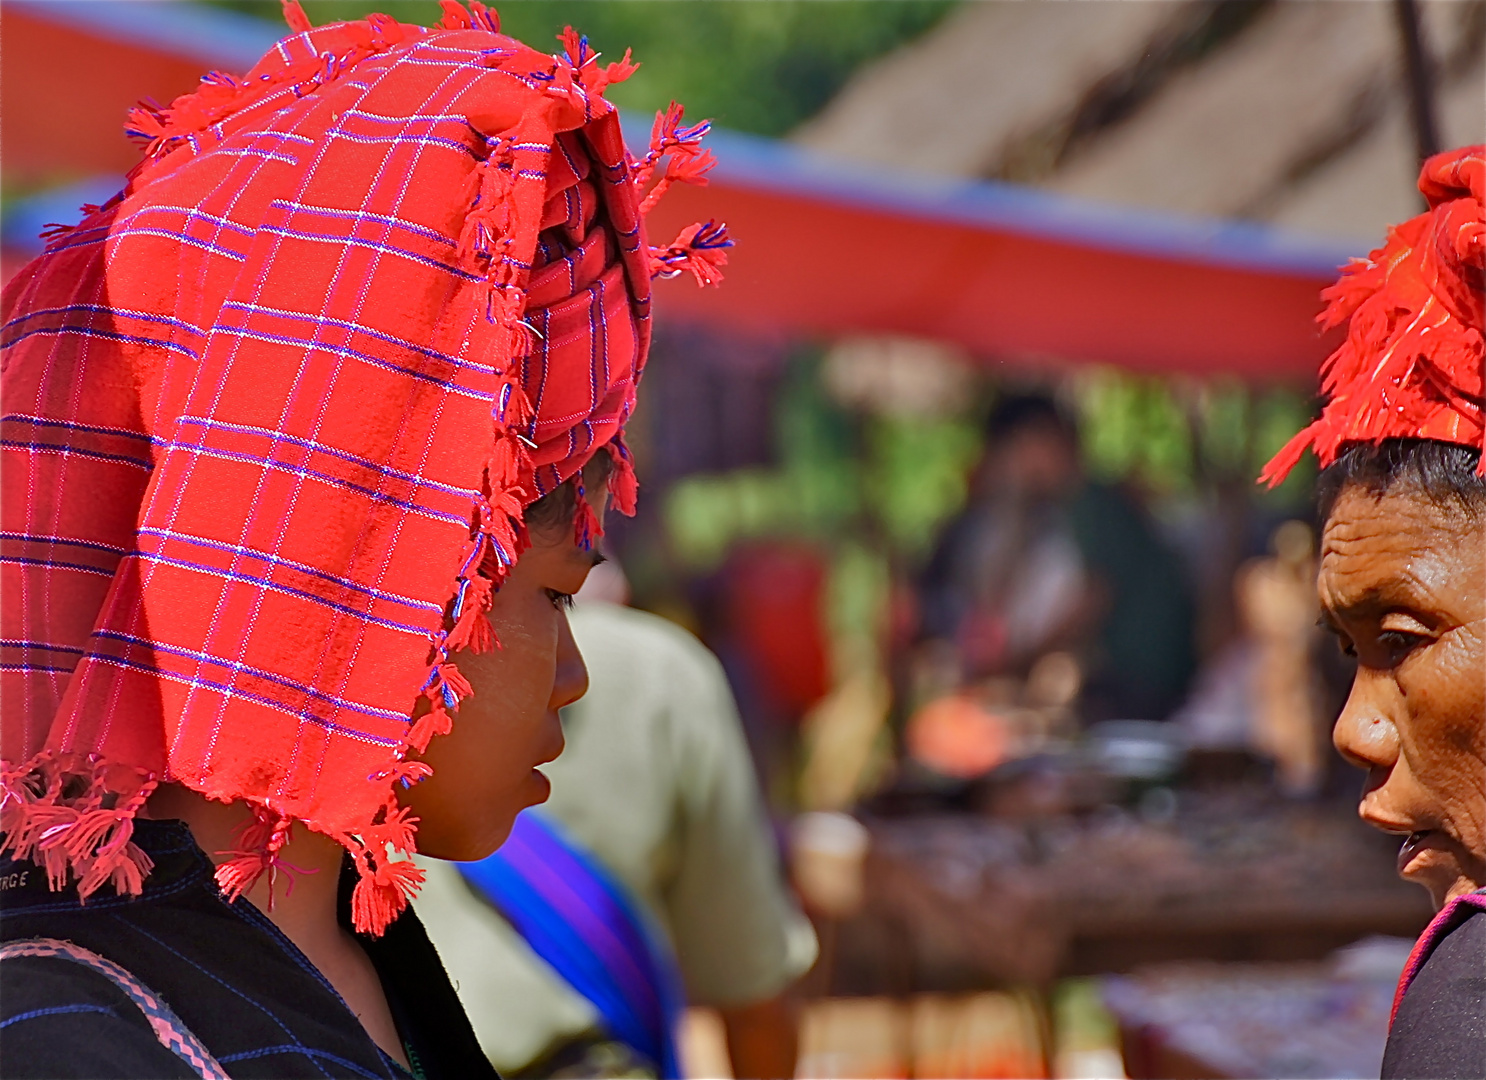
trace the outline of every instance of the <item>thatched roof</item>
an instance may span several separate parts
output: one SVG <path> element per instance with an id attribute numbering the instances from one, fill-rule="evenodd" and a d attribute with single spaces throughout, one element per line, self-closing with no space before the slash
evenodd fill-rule
<path id="1" fill-rule="evenodd" d="M 1394 4 L 1307 0 L 1255 3 L 1244 0 L 1124 0 L 1120 2 L 986 0 L 966 5 L 924 37 L 869 66 L 796 138 L 815 148 L 865 161 L 952 175 L 1013 178 L 1085 198 L 1192 213 L 1272 221 L 1303 230 L 1377 241 L 1385 225 L 1414 213 L 1416 166 Z M 1446 146 L 1486 140 L 1486 0 L 1426 0 L 1421 5 L 1426 44 L 1437 63 L 1441 136 Z"/>
<path id="2" fill-rule="evenodd" d="M 1266 219 L 1278 225 L 1311 232 L 1364 239 L 1372 246 L 1382 241 L 1382 224 L 1402 221 L 1422 209 L 1415 187 L 1414 136 L 1404 104 L 1395 101 L 1384 116 L 1361 140 L 1288 188 L 1267 208 Z M 1443 141 L 1451 146 L 1486 140 L 1486 59 L 1479 57 L 1442 87 L 1437 106 Z"/>
<path id="3" fill-rule="evenodd" d="M 1163 2 L 1073 3 L 1007 2 L 969 2 L 950 14 L 929 34 L 864 67 L 826 109 L 796 133 L 795 138 L 807 146 L 864 161 L 929 172 L 967 177 L 995 175 L 1012 142 L 1064 116 L 1093 84 L 1122 70 L 1178 13 L 1183 5 Z"/>

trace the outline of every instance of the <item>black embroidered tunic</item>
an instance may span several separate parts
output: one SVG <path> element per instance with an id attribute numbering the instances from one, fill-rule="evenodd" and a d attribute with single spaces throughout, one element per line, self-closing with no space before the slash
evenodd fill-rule
<path id="1" fill-rule="evenodd" d="M 1389 1035 L 1381 1072 L 1383 1079 L 1431 1080 L 1435 1078 L 1486 1080 L 1486 911 L 1479 911 L 1458 924 L 1440 940 L 1408 986 L 1399 1007 Z"/>
<path id="2" fill-rule="evenodd" d="M 379 1049 L 339 995 L 287 937 L 247 900 L 224 902 L 213 880 L 211 862 L 180 821 L 137 821 L 133 838 L 155 861 L 139 898 L 97 894 L 81 905 L 74 891 L 51 892 L 39 867 L 0 858 L 0 939 L 7 942 L 40 937 L 69 941 L 120 965 L 160 997 L 233 1078 L 359 1077 L 405 1080 L 409 1074 Z M 195 1076 L 183 1060 L 161 1045 L 141 1010 L 107 977 L 62 959 L 19 956 L 0 963 L 0 1073 L 7 1078 L 115 1077 L 128 1080 Z M 358 937 L 378 972 L 414 1074 L 427 1080 L 493 1078 L 497 1075 L 483 1053 L 433 947 L 410 907 L 380 938 Z M 342 875 L 341 922 L 349 929 L 350 876 Z"/>

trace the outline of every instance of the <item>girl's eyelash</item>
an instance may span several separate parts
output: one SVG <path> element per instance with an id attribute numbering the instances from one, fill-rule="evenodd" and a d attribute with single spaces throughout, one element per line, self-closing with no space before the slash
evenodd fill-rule
<path id="1" fill-rule="evenodd" d="M 565 593 L 552 589 L 547 589 L 546 591 L 549 598 L 555 607 L 561 610 L 567 611 L 572 609 L 574 605 L 574 598 L 572 594 Z"/>

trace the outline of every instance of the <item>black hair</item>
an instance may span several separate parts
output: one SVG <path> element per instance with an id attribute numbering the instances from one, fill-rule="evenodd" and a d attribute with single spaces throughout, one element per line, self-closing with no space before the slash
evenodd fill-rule
<path id="1" fill-rule="evenodd" d="M 1352 444 L 1319 476 L 1317 493 L 1322 522 L 1329 517 L 1342 491 L 1349 486 L 1358 486 L 1378 496 L 1400 488 L 1413 491 L 1440 505 L 1452 505 L 1479 516 L 1486 513 L 1486 479 L 1477 472 L 1482 450 L 1458 444 L 1419 438 L 1391 438 L 1381 442 Z"/>
<path id="2" fill-rule="evenodd" d="M 1034 429 L 1054 430 L 1071 441 L 1077 441 L 1077 426 L 1051 395 L 1033 392 L 1017 392 L 1007 394 L 998 399 L 987 418 L 984 429 L 987 443 L 1001 442 L 1024 431 Z"/>
<path id="3" fill-rule="evenodd" d="M 606 450 L 600 449 L 585 465 L 581 473 L 572 477 L 528 506 L 525 511 L 524 519 L 529 529 L 545 531 L 572 524 L 577 508 L 577 491 L 580 481 L 590 491 L 602 485 L 610 476 L 614 468 L 613 459 Z"/>

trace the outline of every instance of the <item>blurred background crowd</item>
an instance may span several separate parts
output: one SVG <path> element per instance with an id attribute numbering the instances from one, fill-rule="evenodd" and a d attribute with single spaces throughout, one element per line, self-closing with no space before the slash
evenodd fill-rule
<path id="1" fill-rule="evenodd" d="M 1275 491 L 1254 486 L 1259 467 L 1310 417 L 1315 368 L 1330 344 L 1310 323 L 1335 266 L 1417 211 L 1414 179 L 1422 152 L 1479 140 L 1486 129 L 1486 1 L 1126 0 L 1119 4 L 862 0 L 518 0 L 499 7 L 507 31 L 537 45 L 571 22 L 614 55 L 631 46 L 644 67 L 610 95 L 639 122 L 674 97 L 721 127 L 708 209 L 727 219 L 739 244 L 718 297 L 662 296 L 642 407 L 629 429 L 644 489 L 637 518 L 610 523 L 608 595 L 689 629 L 720 659 L 790 878 L 819 939 L 819 959 L 801 982 L 800 1076 L 1376 1076 L 1393 982 L 1429 904 L 1394 877 L 1392 853 L 1352 817 L 1359 777 L 1331 751 L 1328 733 L 1351 673 L 1315 625 L 1313 472 L 1302 468 Z M 186 93 L 204 68 L 244 69 L 280 31 L 276 4 L 10 1 L 3 16 L 3 272 L 35 253 L 39 229 L 111 194 L 137 155 L 120 133 L 132 100 Z M 727 1071 L 714 1014 L 689 1013 L 682 1052 L 694 1076 Z M 314 22 L 365 14 L 364 0 L 308 0 Z M 386 0 L 373 7 L 410 22 L 435 19 L 432 1 Z"/>

